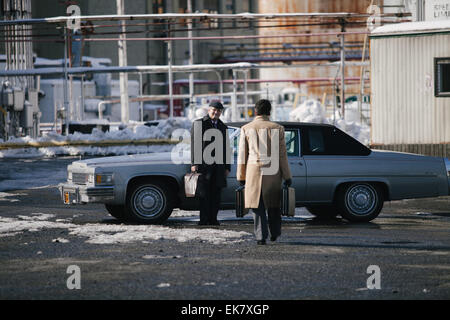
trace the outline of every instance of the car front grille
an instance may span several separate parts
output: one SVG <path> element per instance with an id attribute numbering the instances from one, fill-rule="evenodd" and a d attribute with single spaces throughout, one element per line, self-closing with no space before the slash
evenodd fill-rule
<path id="1" fill-rule="evenodd" d="M 82 185 L 86 185 L 86 184 L 88 180 L 88 174 L 82 173 L 72 173 L 72 182 L 75 184 Z"/>
<path id="2" fill-rule="evenodd" d="M 112 187 L 100 187 L 102 188 L 97 187 L 95 188 L 88 188 L 86 192 L 89 197 L 113 197 L 114 195 L 114 188 Z"/>

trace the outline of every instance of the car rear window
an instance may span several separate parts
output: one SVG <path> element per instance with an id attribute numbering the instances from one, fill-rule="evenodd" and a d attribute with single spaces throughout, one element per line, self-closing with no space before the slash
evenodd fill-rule
<path id="1" fill-rule="evenodd" d="M 286 150 L 289 157 L 299 157 L 299 135 L 297 129 L 288 129 L 288 127 L 285 131 Z M 236 157 L 238 154 L 239 141 L 240 133 L 240 128 L 229 127 L 228 129 L 230 142 L 232 147 L 233 153 Z"/>
<path id="2" fill-rule="evenodd" d="M 308 126 L 303 128 L 304 133 L 303 135 L 303 141 L 302 145 L 304 146 L 303 155 L 357 155 L 366 156 L 370 154 L 371 150 L 352 137 L 335 127 L 329 126 Z"/>

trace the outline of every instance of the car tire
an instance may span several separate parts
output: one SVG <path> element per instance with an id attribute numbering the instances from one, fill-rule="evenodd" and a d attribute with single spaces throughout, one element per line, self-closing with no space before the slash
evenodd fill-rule
<path id="1" fill-rule="evenodd" d="M 307 206 L 306 208 L 310 213 L 318 218 L 323 219 L 334 219 L 338 215 L 338 211 L 335 205 L 310 205 L 312 206 Z"/>
<path id="2" fill-rule="evenodd" d="M 166 221 L 172 212 L 174 200 L 174 192 L 171 191 L 167 184 L 165 184 L 161 181 L 158 180 L 150 182 L 140 182 L 132 185 L 127 193 L 127 196 L 125 210 L 126 219 L 132 222 L 152 224 L 160 224 Z"/>
<path id="3" fill-rule="evenodd" d="M 115 218 L 121 221 L 125 221 L 125 206 L 123 205 L 117 205 L 105 204 L 105 207 L 109 214 Z"/>
<path id="4" fill-rule="evenodd" d="M 384 200 L 382 189 L 376 184 L 366 183 L 360 182 L 362 183 L 353 183 L 339 188 L 337 196 L 337 208 L 342 217 L 347 220 L 353 222 L 367 222 L 376 218 L 379 214 L 383 206 Z"/>

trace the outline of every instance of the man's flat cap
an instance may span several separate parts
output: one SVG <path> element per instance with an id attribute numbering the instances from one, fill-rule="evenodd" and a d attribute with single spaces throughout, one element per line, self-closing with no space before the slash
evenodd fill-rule
<path id="1" fill-rule="evenodd" d="M 221 102 L 218 101 L 214 101 L 210 103 L 209 106 L 214 108 L 222 110 L 223 108 L 224 110 L 224 108 Z"/>

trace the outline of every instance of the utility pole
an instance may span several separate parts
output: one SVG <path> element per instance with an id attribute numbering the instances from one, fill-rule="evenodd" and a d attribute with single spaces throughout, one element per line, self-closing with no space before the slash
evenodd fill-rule
<path id="1" fill-rule="evenodd" d="M 342 31 L 341 38 L 340 54 L 341 70 L 341 90 L 340 94 L 341 106 L 341 110 L 343 119 L 345 119 L 345 40 L 344 36 L 345 28 L 345 21 L 342 21 L 341 28 L 341 33 Z"/>
<path id="2" fill-rule="evenodd" d="M 190 38 L 189 43 L 189 65 L 193 65 L 194 63 L 194 55 L 193 51 L 194 49 L 192 37 L 193 36 L 192 27 L 193 29 L 192 19 L 189 19 L 188 22 L 188 37 Z M 194 109 L 194 74 L 191 72 L 189 75 L 189 93 L 190 97 L 189 102 L 189 108 L 193 115 Z M 188 13 L 193 13 L 192 6 L 192 0 L 188 0 L 187 3 L 187 9 Z"/>
<path id="3" fill-rule="evenodd" d="M 71 119 L 71 114 L 70 105 L 68 99 L 68 84 L 67 80 L 68 76 L 67 69 L 67 58 L 68 44 L 67 35 L 68 31 L 66 26 L 64 26 L 64 64 L 63 66 L 64 70 L 63 89 L 64 111 L 66 116 L 65 121 L 66 126 L 65 127 L 65 133 L 67 137 L 69 133 L 69 123 Z"/>
<path id="4" fill-rule="evenodd" d="M 129 122 L 129 113 L 128 88 L 128 73 L 120 73 L 119 76 L 120 88 L 121 118 L 121 122 L 125 124 Z M 126 26 L 124 21 L 121 21 L 121 33 L 119 36 L 120 40 L 118 42 L 118 50 L 119 66 L 122 67 L 127 66 L 127 60 L 126 35 Z M 124 5 L 124 0 L 116 0 L 117 8 L 117 14 L 121 15 L 125 14 Z"/>
<path id="5" fill-rule="evenodd" d="M 173 82 L 172 61 L 172 56 L 173 52 L 172 45 L 172 40 L 168 40 L 167 44 L 168 56 L 168 65 L 169 69 L 168 72 L 169 92 L 169 103 L 170 109 L 169 114 L 169 118 L 172 119 L 174 115 L 174 109 L 173 88 Z M 168 20 L 168 36 L 170 39 L 171 35 L 171 20 Z"/>
<path id="6" fill-rule="evenodd" d="M 231 104 L 232 112 L 232 121 L 234 122 L 238 121 L 239 117 L 238 113 L 237 100 L 237 72 L 236 70 L 232 70 L 233 78 L 233 89 L 232 102 L 231 100 L 232 106 Z"/>

